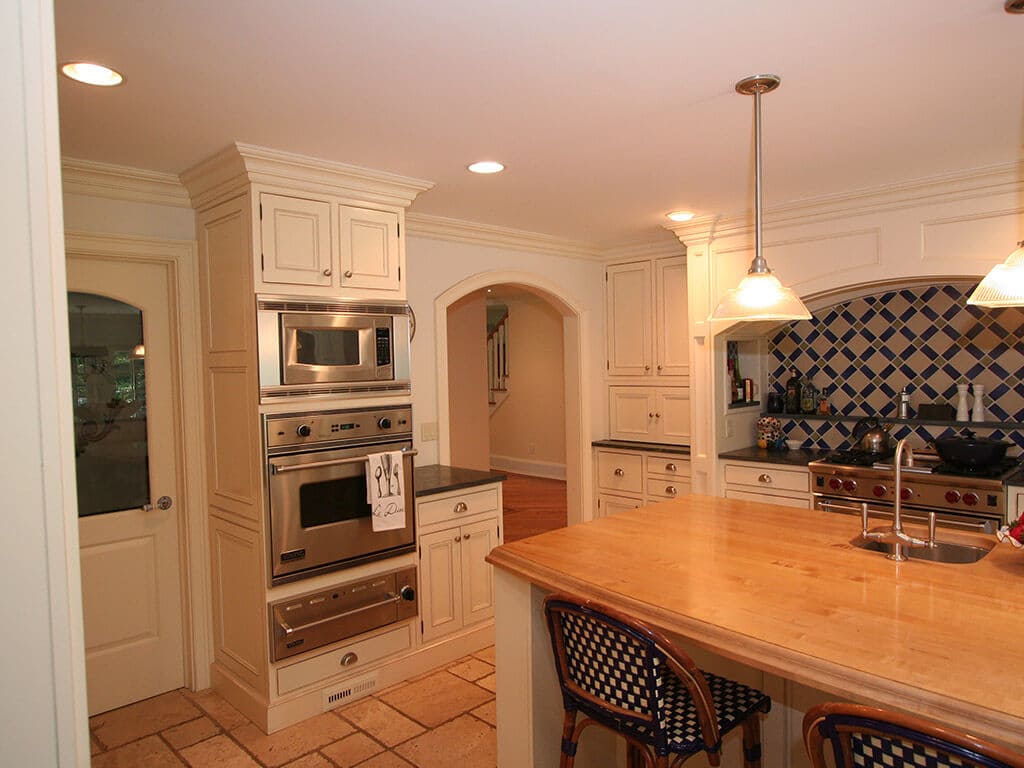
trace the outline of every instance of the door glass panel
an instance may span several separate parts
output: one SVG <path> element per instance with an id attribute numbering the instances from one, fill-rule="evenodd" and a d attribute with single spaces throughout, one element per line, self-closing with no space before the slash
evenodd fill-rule
<path id="1" fill-rule="evenodd" d="M 366 475 L 361 473 L 353 477 L 346 477 L 324 481 L 306 483 L 302 485 L 299 492 L 300 510 L 300 523 L 303 529 L 360 518 L 370 518 L 371 508 L 366 499 Z"/>
<path id="2" fill-rule="evenodd" d="M 145 364 L 142 313 L 140 309 L 113 299 L 94 294 L 69 292 L 69 329 L 79 517 L 141 507 L 150 500 L 146 409 Z"/>
<path id="3" fill-rule="evenodd" d="M 330 329 L 296 329 L 296 361 L 300 364 L 334 366 L 348 366 L 360 364 L 359 330 Z"/>

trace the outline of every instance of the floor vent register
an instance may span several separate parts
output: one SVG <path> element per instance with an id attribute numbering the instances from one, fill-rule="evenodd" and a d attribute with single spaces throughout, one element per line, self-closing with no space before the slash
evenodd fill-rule
<path id="1" fill-rule="evenodd" d="M 377 676 L 375 674 L 347 682 L 336 688 L 323 690 L 322 708 L 324 712 L 348 702 L 362 697 L 377 688 Z"/>

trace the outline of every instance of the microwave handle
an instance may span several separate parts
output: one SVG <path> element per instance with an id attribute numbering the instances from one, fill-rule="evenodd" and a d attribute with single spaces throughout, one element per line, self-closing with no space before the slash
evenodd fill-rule
<path id="1" fill-rule="evenodd" d="M 348 464 L 362 463 L 368 461 L 364 455 L 360 457 L 346 458 L 317 462 L 313 462 L 290 465 L 282 465 L 269 462 L 269 465 L 271 474 L 280 474 L 294 471 L 305 470 Z M 401 452 L 403 456 L 414 456 L 418 454 L 418 449 L 405 450 Z"/>

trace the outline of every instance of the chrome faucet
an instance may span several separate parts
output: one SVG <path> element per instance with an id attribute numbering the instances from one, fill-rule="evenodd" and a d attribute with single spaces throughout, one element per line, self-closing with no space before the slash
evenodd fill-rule
<path id="1" fill-rule="evenodd" d="M 920 539 L 904 532 L 902 525 L 902 468 L 904 452 L 906 451 L 907 466 L 913 467 L 913 451 L 906 437 L 897 442 L 894 454 L 894 502 L 892 526 L 890 530 L 869 532 L 867 528 L 867 512 L 865 504 L 862 538 L 879 540 L 892 543 L 894 551 L 886 556 L 894 561 L 902 561 L 908 559 L 902 547 L 915 547 L 934 546 L 934 512 L 929 517 L 929 539 Z"/>

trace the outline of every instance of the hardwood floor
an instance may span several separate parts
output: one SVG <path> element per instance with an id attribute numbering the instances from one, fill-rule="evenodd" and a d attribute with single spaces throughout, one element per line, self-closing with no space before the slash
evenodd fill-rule
<path id="1" fill-rule="evenodd" d="M 504 542 L 511 542 L 558 528 L 567 526 L 567 501 L 565 481 L 554 480 L 510 473 L 506 473 L 508 477 L 503 486 Z"/>

